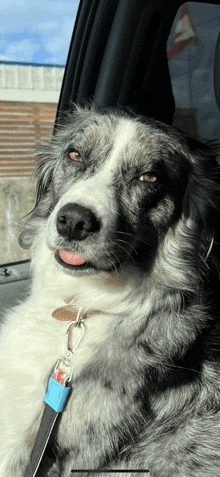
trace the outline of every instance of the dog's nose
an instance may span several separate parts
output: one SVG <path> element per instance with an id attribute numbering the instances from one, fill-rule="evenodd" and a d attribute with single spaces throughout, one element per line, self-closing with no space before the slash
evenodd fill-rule
<path id="1" fill-rule="evenodd" d="M 89 209 L 82 206 L 76 203 L 68 203 L 61 208 L 58 213 L 57 218 L 57 229 L 60 234 L 68 239 L 69 241 L 74 240 L 80 241 L 86 239 L 90 235 L 94 233 L 99 231 L 100 227 L 100 223 L 93 212 Z"/>

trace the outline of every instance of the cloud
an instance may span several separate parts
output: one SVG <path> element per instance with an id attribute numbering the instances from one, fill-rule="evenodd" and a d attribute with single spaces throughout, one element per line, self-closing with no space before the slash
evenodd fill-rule
<path id="1" fill-rule="evenodd" d="M 43 47 L 48 54 L 46 61 L 50 62 L 51 60 L 55 63 L 59 62 L 60 59 L 65 56 L 66 57 L 68 52 L 68 48 L 72 34 L 73 26 L 73 22 L 69 19 L 64 19 L 61 25 L 53 24 L 55 25 L 49 25 L 44 25 L 45 28 L 42 31 L 41 38 Z"/>
<path id="2" fill-rule="evenodd" d="M 37 28 L 41 24 L 47 22 L 57 22 L 62 23 L 62 20 L 66 18 L 70 18 L 74 21 L 78 8 L 79 0 L 75 0 L 71 2 L 56 0 L 16 0 L 7 0 L 7 6 L 5 2 L 0 4 L 0 12 L 1 16 L 0 29 L 0 33 L 6 33 L 20 31 L 27 29 L 30 31 Z"/>
<path id="3" fill-rule="evenodd" d="M 8 45 L 6 47 L 4 51 L 4 55 L 0 54 L 0 58 L 3 60 L 12 61 L 21 61 L 31 62 L 34 55 L 40 48 L 40 46 L 36 44 L 33 40 L 29 39 L 22 39 L 24 40 L 17 41 L 13 41 Z"/>
<path id="4" fill-rule="evenodd" d="M 0 54 L 0 61 L 10 61 L 7 56 L 3 55 Z"/>
<path id="5" fill-rule="evenodd" d="M 7 6 L 0 5 L 1 22 L 0 27 L 0 59 L 12 61 L 20 61 L 41 63 L 50 63 L 65 64 L 79 2 L 78 0 L 72 2 L 56 0 L 15 0 L 7 0 Z"/>

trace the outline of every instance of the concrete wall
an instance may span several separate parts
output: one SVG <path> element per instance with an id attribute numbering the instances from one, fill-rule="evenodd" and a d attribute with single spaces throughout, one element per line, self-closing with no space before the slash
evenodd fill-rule
<path id="1" fill-rule="evenodd" d="M 24 260 L 30 258 L 30 251 L 20 248 L 18 244 L 18 237 L 20 232 L 16 229 L 16 225 L 25 215 L 29 213 L 34 206 L 35 200 L 35 184 L 28 178 L 13 178 L 8 179 L 0 179 L 0 202 L 1 206 L 0 219 L 0 234 L 1 238 L 0 243 L 0 264 Z"/>

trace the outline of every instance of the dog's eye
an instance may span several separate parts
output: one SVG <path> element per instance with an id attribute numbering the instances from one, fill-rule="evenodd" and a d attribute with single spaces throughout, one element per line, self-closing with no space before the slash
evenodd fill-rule
<path id="1" fill-rule="evenodd" d="M 68 154 L 69 158 L 74 161 L 77 162 L 83 162 L 81 157 L 79 153 L 75 151 L 70 151 Z"/>
<path id="2" fill-rule="evenodd" d="M 157 181 L 157 177 L 152 174 L 144 174 L 140 176 L 139 177 L 139 181 L 144 182 L 153 183 Z"/>

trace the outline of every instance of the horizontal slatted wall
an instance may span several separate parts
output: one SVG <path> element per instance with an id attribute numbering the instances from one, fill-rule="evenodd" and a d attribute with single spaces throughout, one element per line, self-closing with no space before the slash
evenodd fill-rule
<path id="1" fill-rule="evenodd" d="M 56 112 L 57 104 L 53 103 L 14 102 L 12 101 L 0 101 L 0 177 L 8 178 L 11 177 L 29 177 L 33 172 L 35 167 L 33 159 L 31 156 L 31 150 L 40 144 L 42 140 L 50 138 L 52 134 Z"/>

